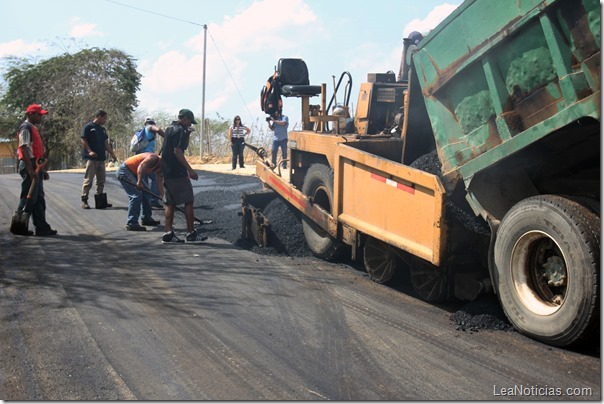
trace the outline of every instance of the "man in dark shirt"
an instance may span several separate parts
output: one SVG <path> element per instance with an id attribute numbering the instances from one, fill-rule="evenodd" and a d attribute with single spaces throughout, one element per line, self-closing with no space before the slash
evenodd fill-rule
<path id="1" fill-rule="evenodd" d="M 184 243 L 199 243 L 208 238 L 200 234 L 194 227 L 194 210 L 193 206 L 194 198 L 193 189 L 190 179 L 197 180 L 198 175 L 189 164 L 185 157 L 184 152 L 188 147 L 191 129 L 191 125 L 197 123 L 194 118 L 193 112 L 187 109 L 181 109 L 178 115 L 178 120 L 173 122 L 165 131 L 163 148 L 161 154 L 161 174 L 163 178 L 165 214 L 165 232 L 162 238 L 162 243 L 178 243 L 184 241 L 174 234 L 173 223 L 175 207 L 184 203 L 187 232 Z"/>
<path id="2" fill-rule="evenodd" d="M 82 152 L 82 157 L 86 162 L 86 169 L 83 184 L 81 198 L 82 202 L 81 207 L 84 209 L 90 209 L 88 202 L 89 193 L 94 179 L 96 176 L 96 183 L 95 206 L 98 210 L 113 206 L 107 203 L 107 195 L 103 192 L 106 179 L 106 171 L 105 167 L 106 151 L 110 153 L 115 162 L 117 159 L 109 142 L 104 126 L 108 116 L 106 111 L 98 110 L 93 120 L 85 125 L 81 136 Z"/>

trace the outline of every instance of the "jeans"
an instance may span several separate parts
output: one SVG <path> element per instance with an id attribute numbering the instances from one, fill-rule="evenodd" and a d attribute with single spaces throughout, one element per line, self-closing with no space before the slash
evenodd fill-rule
<path id="1" fill-rule="evenodd" d="M 277 161 L 278 149 L 281 148 L 282 157 L 282 161 L 287 159 L 287 147 L 288 139 L 284 139 L 282 140 L 273 140 L 271 153 L 272 161 L 273 165 L 276 166 L 277 165 Z M 283 165 L 283 168 L 287 168 L 287 163 L 283 161 L 282 167 Z"/>
<path id="2" fill-rule="evenodd" d="M 243 142 L 239 143 L 234 143 L 231 145 L 232 153 L 232 168 L 235 169 L 237 164 L 237 160 L 239 161 L 239 165 L 240 167 L 244 167 L 244 150 L 245 146 Z"/>
<path id="3" fill-rule="evenodd" d="M 130 183 L 137 184 L 137 177 L 130 171 L 126 165 L 122 163 L 115 174 L 117 178 L 128 195 L 129 199 L 127 218 L 127 225 L 134 225 L 138 223 L 142 204 L 143 221 L 150 220 L 152 219 L 152 213 L 149 195 Z"/>
<path id="4" fill-rule="evenodd" d="M 151 192 L 157 195 L 159 195 L 159 191 L 157 183 L 157 176 L 155 172 L 152 173 L 144 175 L 143 179 L 143 183 L 148 187 Z M 149 195 L 150 202 L 153 204 L 159 204 L 161 201 L 157 198 L 153 196 Z"/>

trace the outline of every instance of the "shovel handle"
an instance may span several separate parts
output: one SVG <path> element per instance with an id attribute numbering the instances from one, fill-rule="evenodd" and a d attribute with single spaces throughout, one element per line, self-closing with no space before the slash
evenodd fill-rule
<path id="1" fill-rule="evenodd" d="M 143 184 L 143 186 L 142 191 L 158 199 L 162 199 L 161 197 L 150 190 Z M 202 224 L 209 224 L 213 222 L 209 220 L 202 220 L 194 216 L 194 220 L 199 223 Z M 121 177 L 120 176 L 119 180 L 134 186 L 137 187 L 137 184 L 134 183 L 125 178 Z M 175 205 L 175 209 L 185 214 L 185 210 Z"/>

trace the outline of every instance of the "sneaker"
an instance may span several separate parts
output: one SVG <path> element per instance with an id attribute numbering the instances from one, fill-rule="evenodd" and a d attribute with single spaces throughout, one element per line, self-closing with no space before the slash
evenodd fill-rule
<path id="1" fill-rule="evenodd" d="M 146 231 L 146 228 L 142 226 L 137 223 L 133 224 L 127 224 L 126 226 L 126 230 L 131 231 Z"/>
<path id="2" fill-rule="evenodd" d="M 82 201 L 81 208 L 84 209 L 90 209 L 90 207 L 88 203 L 86 202 L 88 201 Z"/>
<path id="3" fill-rule="evenodd" d="M 45 229 L 40 230 L 36 229 L 36 233 L 35 231 L 36 236 L 52 236 L 57 234 L 58 233 L 56 230 L 49 228 Z"/>
<path id="4" fill-rule="evenodd" d="M 175 235 L 173 231 L 169 231 L 171 232 L 164 233 L 164 234 L 162 237 L 162 243 L 181 243 L 184 241 Z"/>
<path id="5" fill-rule="evenodd" d="M 141 221 L 141 223 L 142 225 L 147 226 L 157 226 L 161 223 L 160 222 L 159 220 L 155 220 L 152 218 L 144 220 Z"/>
<path id="6" fill-rule="evenodd" d="M 186 235 L 185 239 L 185 243 L 196 244 L 200 243 L 206 240 L 208 236 L 204 236 L 198 233 L 196 229 Z"/>
<path id="7" fill-rule="evenodd" d="M 242 165 L 242 166 L 239 167 L 243 169 L 245 168 L 246 168 L 246 167 Z"/>

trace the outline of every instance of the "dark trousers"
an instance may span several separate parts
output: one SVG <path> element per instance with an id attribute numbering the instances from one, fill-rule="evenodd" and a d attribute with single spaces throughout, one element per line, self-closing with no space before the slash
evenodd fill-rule
<path id="1" fill-rule="evenodd" d="M 43 188 L 44 178 L 44 174 L 39 172 L 38 177 L 37 184 L 33 191 L 30 202 L 31 210 L 31 215 L 35 228 L 40 231 L 47 230 L 52 227 L 47 222 L 45 216 L 46 209 L 44 187 Z M 28 174 L 25 163 L 20 159 L 18 166 L 18 172 L 22 178 L 20 199 L 18 205 L 18 210 L 22 210 L 25 208 L 27 201 L 27 197 L 32 180 Z M 35 158 L 32 162 L 33 167 L 36 167 Z"/>
<path id="2" fill-rule="evenodd" d="M 240 167 L 244 167 L 244 150 L 245 146 L 243 142 L 234 142 L 231 146 L 232 152 L 232 168 L 235 169 L 237 164 L 237 160 L 239 161 L 239 165 Z"/>

